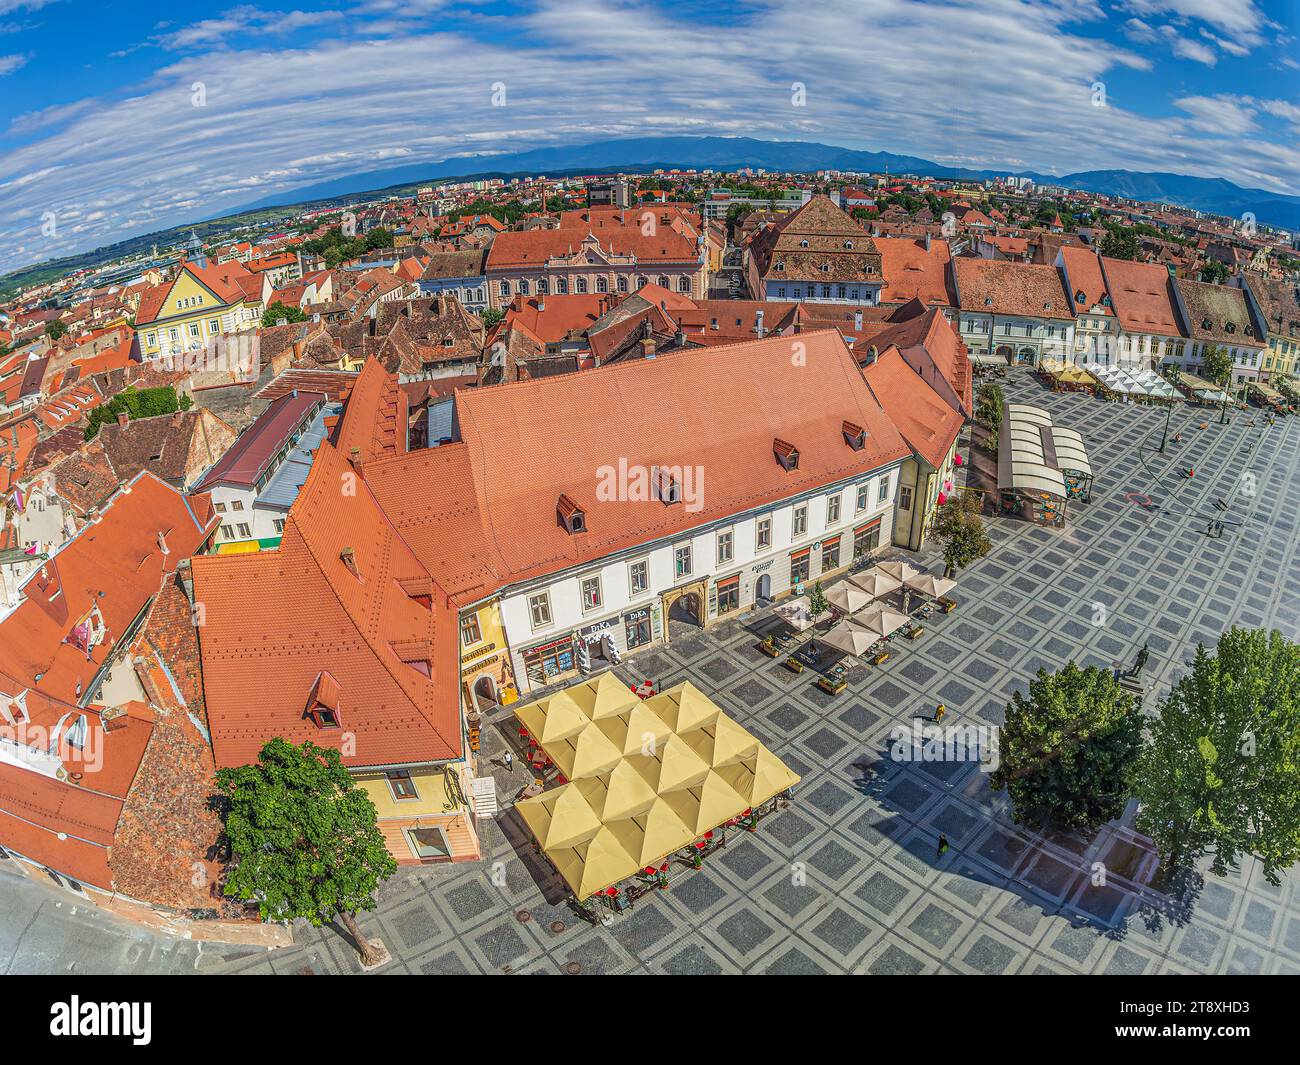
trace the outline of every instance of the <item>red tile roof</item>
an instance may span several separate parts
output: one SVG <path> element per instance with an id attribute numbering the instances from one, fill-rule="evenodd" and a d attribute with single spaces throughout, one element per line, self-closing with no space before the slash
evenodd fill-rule
<path id="1" fill-rule="evenodd" d="M 1124 331 L 1169 336 L 1181 336 L 1180 328 L 1175 308 L 1171 276 L 1164 266 L 1101 257 L 1100 261 L 1107 288 L 1120 323 Z"/>
<path id="2" fill-rule="evenodd" d="M 273 736 L 341 748 L 346 765 L 371 766 L 446 760 L 461 755 L 456 616 L 445 593 L 396 532 L 363 479 L 356 477 L 354 493 L 340 489 L 353 467 L 327 442 L 319 448 L 306 482 L 290 513 L 279 549 L 247 555 L 198 557 L 192 561 L 196 600 L 206 605 L 205 624 L 201 629 L 204 693 L 218 766 L 240 765 L 255 760 L 262 744 Z M 337 684 L 340 728 L 319 728 L 307 714 L 308 702 L 324 669 Z M 411 663 L 417 658 L 426 663 L 427 674 Z"/>
<path id="3" fill-rule="evenodd" d="M 1072 246 L 1062 246 L 1059 253 L 1065 270 L 1067 288 L 1077 313 L 1085 313 L 1114 317 L 1098 254 L 1093 250 Z"/>
<path id="4" fill-rule="evenodd" d="M 917 298 L 926 306 L 955 306 L 956 300 L 951 285 L 949 264 L 951 257 L 948 241 L 932 240 L 928 251 L 924 240 L 879 237 L 874 239 L 874 243 L 882 258 L 882 270 L 887 286 L 880 292 L 880 303 L 904 303 Z"/>

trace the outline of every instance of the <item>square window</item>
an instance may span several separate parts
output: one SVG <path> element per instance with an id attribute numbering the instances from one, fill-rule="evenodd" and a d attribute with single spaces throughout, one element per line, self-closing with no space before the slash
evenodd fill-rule
<path id="1" fill-rule="evenodd" d="M 544 592 L 529 597 L 528 601 L 532 627 L 535 629 L 544 627 L 552 623 L 549 593 Z"/>
<path id="2" fill-rule="evenodd" d="M 635 596 L 645 593 L 648 589 L 648 561 L 643 559 L 629 564 L 629 581 L 631 594 Z"/>
<path id="3" fill-rule="evenodd" d="M 460 625 L 461 641 L 463 646 L 469 647 L 482 641 L 482 637 L 477 615 L 472 615 L 462 619 Z"/>
<path id="4" fill-rule="evenodd" d="M 734 537 L 732 531 L 728 530 L 717 534 L 717 561 L 719 565 L 729 563 L 733 557 L 733 543 Z"/>
<path id="5" fill-rule="evenodd" d="M 689 576 L 693 570 L 692 548 L 689 544 L 675 549 L 675 576 L 679 578 Z"/>

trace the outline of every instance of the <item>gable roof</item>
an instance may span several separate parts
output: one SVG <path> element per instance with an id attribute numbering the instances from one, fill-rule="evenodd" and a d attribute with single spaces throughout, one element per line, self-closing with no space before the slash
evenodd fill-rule
<path id="1" fill-rule="evenodd" d="M 457 622 L 446 595 L 395 530 L 360 476 L 352 494 L 338 490 L 352 467 L 329 443 L 322 444 L 288 519 L 279 549 L 243 555 L 199 557 L 192 561 L 196 599 L 207 607 L 201 633 L 204 692 L 218 767 L 253 762 L 264 742 L 273 736 L 340 748 L 348 766 L 376 766 L 447 760 L 463 753 L 456 668 Z M 323 671 L 327 671 L 337 692 L 338 728 L 319 728 L 306 713 Z M 354 747 L 345 747 L 344 736 L 355 737 Z"/>
<path id="2" fill-rule="evenodd" d="M 959 257 L 954 262 L 957 289 L 962 310 L 1000 315 L 1063 319 L 1072 319 L 1074 313 L 1057 270 L 1051 265 L 1025 263 L 977 258 Z"/>
<path id="3" fill-rule="evenodd" d="M 1171 276 L 1164 266 L 1103 257 L 1099 260 L 1114 309 L 1124 331 L 1169 336 L 1182 336 L 1175 308 Z"/>

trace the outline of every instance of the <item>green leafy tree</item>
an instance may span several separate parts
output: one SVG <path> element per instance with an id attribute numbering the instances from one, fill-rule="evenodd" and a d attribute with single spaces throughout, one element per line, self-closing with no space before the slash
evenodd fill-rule
<path id="1" fill-rule="evenodd" d="M 820 579 L 814 585 L 809 596 L 809 612 L 813 618 L 819 617 L 827 611 L 829 606 L 826 599 Z"/>
<path id="2" fill-rule="evenodd" d="M 179 397 L 172 386 L 162 386 L 138 390 L 132 385 L 118 393 L 107 403 L 93 409 L 90 413 L 84 437 L 88 440 L 95 438 L 103 425 L 115 422 L 119 414 L 126 413 L 131 420 L 156 416 L 188 409 L 193 404 L 190 396 Z"/>
<path id="3" fill-rule="evenodd" d="M 1225 392 L 1220 407 L 1220 422 L 1226 422 L 1230 388 L 1234 364 L 1230 353 L 1223 347 L 1216 345 L 1207 348 L 1204 355 L 1204 374 L 1206 379 L 1219 386 Z"/>
<path id="4" fill-rule="evenodd" d="M 1225 284 L 1229 277 L 1229 268 L 1225 263 L 1218 261 L 1209 261 L 1202 268 L 1200 272 L 1200 281 L 1218 284 Z"/>
<path id="5" fill-rule="evenodd" d="M 45 335 L 52 341 L 56 341 L 63 337 L 68 332 L 68 328 L 66 324 L 60 320 L 56 319 L 47 323 L 44 328 Z"/>
<path id="6" fill-rule="evenodd" d="M 1111 672 L 1097 667 L 1081 668 L 1072 661 L 1054 674 L 1040 669 L 1029 685 L 1028 696 L 1014 692 L 1001 734 L 1000 764 L 989 780 L 994 788 L 1007 790 L 1016 822 L 1037 829 L 1054 826 L 1087 832 L 1121 815 L 1132 790 L 1136 764 L 1142 749 L 1143 716 L 1135 700 L 1120 685 Z"/>
<path id="7" fill-rule="evenodd" d="M 262 327 L 267 328 L 274 326 L 282 322 L 293 323 L 308 321 L 308 316 L 297 306 L 288 306 L 281 301 L 275 300 L 265 308 L 261 321 Z"/>
<path id="8" fill-rule="evenodd" d="M 1204 355 L 1204 375 L 1206 379 L 1221 387 L 1225 387 L 1230 384 L 1233 370 L 1233 363 L 1231 355 L 1225 348 L 1216 345 L 1208 348 Z"/>
<path id="9" fill-rule="evenodd" d="M 1102 240 L 1100 248 L 1102 255 L 1111 258 L 1135 261 L 1139 259 L 1141 254 L 1141 249 L 1135 233 L 1131 228 L 1116 226 L 1108 229 L 1106 237 Z"/>
<path id="10" fill-rule="evenodd" d="M 931 532 L 943 547 L 946 577 L 951 577 L 963 567 L 988 554 L 992 546 L 985 532 L 981 515 L 982 505 L 980 496 L 975 493 L 957 493 L 937 507 Z"/>
<path id="11" fill-rule="evenodd" d="M 479 312 L 483 320 L 485 327 L 490 330 L 498 324 L 504 317 L 504 311 L 498 308 L 488 307 Z"/>
<path id="12" fill-rule="evenodd" d="M 338 916 L 348 930 L 367 965 L 382 961 L 382 954 L 361 932 L 354 914 L 375 908 L 375 893 L 380 883 L 396 873 L 397 863 L 385 846 L 373 803 L 345 769 L 338 750 L 318 747 L 309 741 L 299 747 L 277 737 L 263 746 L 257 764 L 218 770 L 216 784 L 228 802 L 225 823 L 233 864 L 225 885 L 227 896 L 256 903 L 263 920 L 285 921 L 303 917 L 317 927 Z"/>
<path id="13" fill-rule="evenodd" d="M 977 422 L 996 433 L 1000 427 L 1003 413 L 1004 394 L 1000 386 L 992 382 L 984 382 L 977 387 L 975 395 L 974 415 Z"/>
<path id="14" fill-rule="evenodd" d="M 1159 716 L 1149 723 L 1149 739 L 1139 763 L 1136 790 L 1140 803 L 1138 826 L 1159 846 L 1165 875 L 1210 853 L 1215 874 L 1222 874 L 1248 853 L 1260 859 L 1268 882 L 1279 884 L 1279 874 L 1300 859 L 1300 647 L 1275 631 L 1234 629 L 1222 635 L 1213 654 L 1198 645 L 1191 672 L 1179 680 L 1161 704 Z"/>

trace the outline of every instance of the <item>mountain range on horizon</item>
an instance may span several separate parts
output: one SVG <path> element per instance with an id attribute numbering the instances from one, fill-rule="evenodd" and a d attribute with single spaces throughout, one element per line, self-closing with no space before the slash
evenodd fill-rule
<path id="1" fill-rule="evenodd" d="M 1257 223 L 1300 231 L 1300 197 L 1239 186 L 1223 178 L 1203 178 L 1166 172 L 1141 172 L 1112 169 L 1054 175 L 1031 171 L 985 170 L 946 166 L 917 156 L 852 149 L 808 141 L 772 141 L 741 137 L 699 136 L 667 136 L 615 139 L 574 146 L 545 147 L 509 154 L 460 156 L 434 163 L 418 163 L 360 173 L 302 186 L 251 203 L 228 214 L 332 198 L 433 180 L 526 174 L 538 176 L 561 171 L 674 168 L 733 170 L 746 167 L 777 171 L 837 170 L 879 172 L 980 181 L 1012 175 L 1078 190 L 1188 208 L 1232 218 L 1252 213 Z"/>
<path id="2" fill-rule="evenodd" d="M 11 290 L 36 278 L 95 266 L 147 250 L 151 243 L 170 244 L 194 227 L 208 240 L 222 232 L 222 221 L 247 213 L 289 207 L 303 208 L 409 188 L 437 180 L 549 175 L 560 176 L 617 171 L 644 173 L 659 168 L 708 168 L 731 171 L 745 167 L 781 172 L 806 172 L 826 169 L 980 180 L 1014 175 L 1049 184 L 1149 202 L 1170 204 L 1230 217 L 1252 213 L 1258 223 L 1300 231 L 1300 197 L 1238 186 L 1230 181 L 1159 172 L 1148 173 L 1116 169 L 1081 172 L 1060 176 L 1029 171 L 981 170 L 947 166 L 915 156 L 852 149 L 806 141 L 780 141 L 712 136 L 666 136 L 605 140 L 582 145 L 539 148 L 508 154 L 460 156 L 434 163 L 412 163 L 393 168 L 367 171 L 296 187 L 232 209 L 64 257 L 46 260 L 0 276 L 0 291 Z"/>

